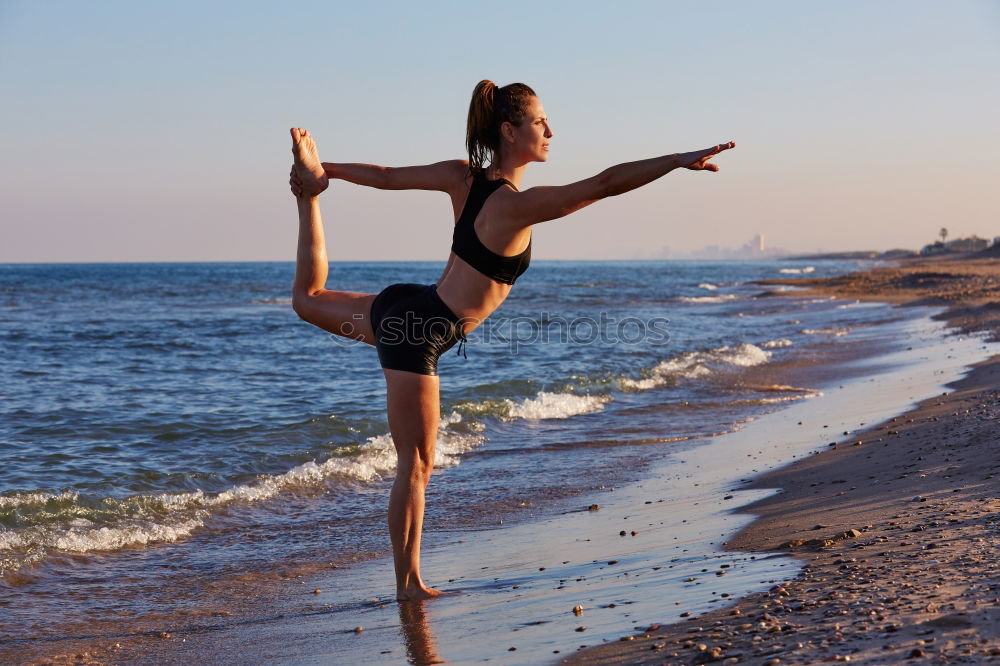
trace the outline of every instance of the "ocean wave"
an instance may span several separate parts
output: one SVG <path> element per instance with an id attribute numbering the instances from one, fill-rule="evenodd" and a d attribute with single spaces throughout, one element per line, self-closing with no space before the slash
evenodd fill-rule
<path id="1" fill-rule="evenodd" d="M 811 391 L 799 393 L 795 395 L 791 395 L 776 397 L 761 398 L 756 401 L 760 404 L 776 404 L 820 397 L 824 394 L 820 391 L 810 390 Z"/>
<path id="2" fill-rule="evenodd" d="M 677 299 L 681 302 L 690 303 L 719 303 L 734 300 L 738 298 L 738 296 L 734 294 L 721 294 L 723 295 L 709 296 L 685 297 L 680 297 Z"/>
<path id="3" fill-rule="evenodd" d="M 540 392 L 533 398 L 526 398 L 517 402 L 506 400 L 509 406 L 508 416 L 512 418 L 531 419 L 543 419 L 566 418 L 580 414 L 589 413 L 602 410 L 607 402 L 611 401 L 611 397 L 606 395 L 580 395 L 565 393 L 558 393 Z"/>
<path id="4" fill-rule="evenodd" d="M 812 335 L 831 335 L 835 337 L 841 337 L 846 336 L 849 331 L 849 328 L 826 328 L 824 329 L 805 329 L 801 330 L 801 334 Z"/>
<path id="5" fill-rule="evenodd" d="M 811 266 L 800 268 L 783 268 L 779 269 L 779 272 L 785 274 L 806 274 L 811 273 L 815 271 L 815 267 Z"/>
<path id="6" fill-rule="evenodd" d="M 47 504 L 50 502 L 74 502 L 78 497 L 78 492 L 68 490 L 58 493 L 37 492 L 19 493 L 0 496 L 0 509 L 12 509 L 37 504 Z"/>
<path id="7" fill-rule="evenodd" d="M 791 346 L 793 345 L 792 341 L 787 339 L 782 338 L 765 342 L 760 345 L 761 347 L 769 349 L 774 348 L 781 348 Z"/>
<path id="8" fill-rule="evenodd" d="M 788 394 L 771 397 L 759 398 L 749 402 L 757 404 L 775 404 L 819 397 L 824 394 L 820 391 L 809 388 L 777 384 L 771 384 L 771 385 L 757 386 L 751 388 L 764 393 L 771 393 Z"/>
<path id="9" fill-rule="evenodd" d="M 567 287 L 576 288 L 614 287 L 618 286 L 618 282 L 612 281 L 595 281 L 593 282 L 565 283 L 561 286 Z"/>
<path id="10" fill-rule="evenodd" d="M 371 436 L 362 444 L 337 449 L 332 457 L 322 462 L 309 461 L 280 474 L 260 474 L 254 482 L 237 485 L 218 493 L 209 493 L 202 490 L 116 498 L 84 499 L 71 490 L 60 493 L 28 493 L 0 498 L 3 508 L 17 507 L 21 510 L 20 519 L 26 526 L 0 532 L 0 575 L 35 561 L 48 549 L 79 553 L 115 550 L 128 547 L 171 542 L 187 537 L 220 508 L 236 503 L 252 503 L 270 499 L 289 489 L 314 487 L 335 479 L 346 479 L 365 482 L 376 480 L 392 472 L 398 461 L 391 435 Z M 462 430 L 451 427 L 462 423 L 461 413 L 453 412 L 440 420 L 434 460 L 436 468 L 459 464 L 461 454 L 481 444 L 484 438 L 476 424 L 464 423 Z"/>
<path id="11" fill-rule="evenodd" d="M 679 379 L 693 379 L 710 375 L 715 372 L 762 365 L 770 360 L 771 353 L 752 344 L 744 343 L 734 347 L 726 346 L 711 350 L 688 352 L 661 362 L 651 369 L 648 376 L 639 379 L 623 378 L 619 380 L 619 386 L 624 390 L 638 391 L 651 389 Z"/>
<path id="12" fill-rule="evenodd" d="M 65 526 L 38 526 L 0 533 L 0 551 L 26 551 L 33 554 L 32 560 L 37 561 L 39 554 L 49 549 L 78 553 L 119 550 L 123 548 L 176 541 L 189 535 L 204 524 L 201 516 L 168 520 L 161 523 L 147 521 L 115 526 L 96 526 L 83 519 L 77 519 L 73 524 Z M 25 563 L 26 558 L 5 558 L 3 562 L 7 563 L 10 571 Z"/>
<path id="13" fill-rule="evenodd" d="M 561 393 L 541 391 L 535 395 L 517 400 L 508 399 L 494 400 L 485 400 L 459 405 L 456 409 L 465 414 L 494 416 L 504 421 L 511 421 L 519 419 L 540 420 L 545 419 L 561 419 L 602 410 L 605 404 L 613 400 L 609 395 L 583 395 L 571 393 Z"/>
<path id="14" fill-rule="evenodd" d="M 768 392 L 811 392 L 813 389 L 780 384 L 772 384 L 768 385 L 751 387 L 756 390 Z"/>
<path id="15" fill-rule="evenodd" d="M 290 306 L 292 303 L 292 297 L 274 297 L 270 298 L 255 299 L 250 301 L 251 304 L 272 305 L 285 305 Z"/>
<path id="16" fill-rule="evenodd" d="M 224 504 L 234 501 L 258 501 L 276 496 L 283 490 L 290 487 L 315 485 L 333 478 L 344 478 L 366 482 L 376 480 L 396 469 L 398 461 L 391 435 L 383 434 L 367 438 L 367 442 L 355 447 L 342 447 L 335 452 L 340 454 L 321 463 L 310 461 L 297 466 L 280 475 L 261 475 L 255 484 L 236 486 L 206 501 L 207 504 Z M 462 417 L 456 412 L 441 420 L 435 450 L 434 466 L 439 467 L 458 465 L 460 455 L 481 444 L 485 437 L 477 432 L 468 433 L 447 430 L 448 426 L 459 423 Z"/>
<path id="17" fill-rule="evenodd" d="M 718 286 L 710 283 L 701 283 L 697 286 L 700 288 L 708 290 L 713 291 L 717 290 Z"/>

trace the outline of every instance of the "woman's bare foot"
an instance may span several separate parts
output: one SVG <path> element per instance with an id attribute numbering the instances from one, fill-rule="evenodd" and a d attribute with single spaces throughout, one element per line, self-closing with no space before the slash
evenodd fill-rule
<path id="1" fill-rule="evenodd" d="M 316 144 L 308 131 L 301 128 L 291 128 L 290 132 L 293 140 L 292 152 L 295 158 L 293 165 L 293 169 L 301 186 L 303 197 L 312 197 L 317 196 L 327 188 L 329 183 L 328 178 L 319 160 Z"/>
<path id="2" fill-rule="evenodd" d="M 403 589 L 397 589 L 397 601 L 401 602 L 408 601 L 419 601 L 434 598 L 446 593 L 442 591 L 421 585 Z"/>

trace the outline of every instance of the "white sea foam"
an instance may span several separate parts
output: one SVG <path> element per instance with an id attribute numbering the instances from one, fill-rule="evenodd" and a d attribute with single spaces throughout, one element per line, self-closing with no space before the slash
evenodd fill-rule
<path id="1" fill-rule="evenodd" d="M 273 298 L 265 298 L 252 300 L 250 304 L 275 305 L 286 305 L 290 306 L 293 300 L 289 297 L 275 297 Z"/>
<path id="2" fill-rule="evenodd" d="M 504 400 L 508 408 L 506 417 L 512 419 L 544 419 L 567 418 L 575 415 L 594 412 L 602 410 L 607 402 L 611 401 L 611 397 L 606 395 L 580 395 L 565 393 L 539 392 L 535 397 L 514 401 L 508 399 Z"/>
<path id="3" fill-rule="evenodd" d="M 639 379 L 622 378 L 619 383 L 622 389 L 636 391 L 647 390 L 677 379 L 693 379 L 706 376 L 718 371 L 735 368 L 756 366 L 767 363 L 772 354 L 752 344 L 744 343 L 734 347 L 726 346 L 711 350 L 690 352 L 660 362 L 650 371 L 649 376 Z"/>
<path id="4" fill-rule="evenodd" d="M 802 268 L 783 268 L 779 270 L 780 273 L 787 274 L 806 274 L 811 273 L 815 271 L 815 267 L 811 266 L 809 266 Z"/>
<path id="5" fill-rule="evenodd" d="M 787 339 L 782 338 L 765 342 L 761 344 L 761 347 L 768 349 L 777 348 L 781 348 L 785 347 L 792 346 L 792 341 Z"/>
<path id="6" fill-rule="evenodd" d="M 678 300 L 687 303 L 719 303 L 736 299 L 739 297 L 734 294 L 722 294 L 724 295 L 708 296 L 686 297 L 679 297 Z"/>
<path id="7" fill-rule="evenodd" d="M 758 390 L 772 392 L 811 392 L 813 389 L 780 384 L 772 384 L 758 387 L 754 387 Z"/>
<path id="8" fill-rule="evenodd" d="M 763 392 L 785 394 L 774 397 L 759 398 L 755 402 L 759 404 L 775 404 L 819 397 L 824 394 L 820 391 L 813 389 L 788 385 L 773 384 L 754 388 Z"/>
<path id="9" fill-rule="evenodd" d="M 391 435 L 385 434 L 369 438 L 357 447 L 344 447 L 343 454 L 320 463 L 309 461 L 280 474 L 258 476 L 255 482 L 235 486 L 214 495 L 200 491 L 135 496 L 115 501 L 125 505 L 130 517 L 123 515 L 114 524 L 100 525 L 76 514 L 56 523 L 33 526 L 0 532 L 0 551 L 37 552 L 39 548 L 81 553 L 176 541 L 186 537 L 203 525 L 211 510 L 237 502 L 256 502 L 273 498 L 289 488 L 318 485 L 331 479 L 344 478 L 360 481 L 371 481 L 393 472 L 398 462 Z M 437 467 L 457 465 L 461 454 L 479 445 L 484 438 L 474 424 L 465 424 L 464 433 L 448 427 L 462 422 L 461 414 L 453 412 L 440 420 L 434 463 Z M 74 491 L 56 494 L 32 493 L 0 498 L 0 507 L 42 503 L 55 499 L 74 501 L 79 497 Z M 0 559 L 0 570 L 16 568 L 11 562 L 28 562 L 24 556 Z"/>
<path id="10" fill-rule="evenodd" d="M 52 500 L 59 501 L 75 501 L 78 496 L 77 492 L 68 490 L 58 493 L 49 493 L 39 492 L 21 493 L 8 496 L 0 496 L 0 509 L 7 508 L 13 508 L 35 504 L 45 504 Z"/>
<path id="11" fill-rule="evenodd" d="M 708 290 L 713 291 L 717 290 L 718 286 L 710 283 L 702 283 L 697 286 L 700 288 Z"/>
<path id="12" fill-rule="evenodd" d="M 770 397 L 758 399 L 758 402 L 762 404 L 776 404 L 813 398 L 822 396 L 824 394 L 819 391 L 810 391 L 792 395 L 788 395 L 777 397 Z"/>
<path id="13" fill-rule="evenodd" d="M 354 451 L 343 449 L 344 456 L 331 458 L 321 463 L 310 461 L 297 466 L 280 475 L 261 475 L 254 484 L 236 486 L 212 498 L 206 498 L 202 503 L 213 505 L 223 504 L 235 501 L 258 501 L 274 497 L 287 487 L 315 485 L 334 478 L 345 478 L 362 481 L 373 481 L 395 470 L 398 461 L 391 435 L 384 434 L 369 438 Z M 458 464 L 460 454 L 480 445 L 484 438 L 479 433 L 466 433 L 449 430 L 447 426 L 459 423 L 462 418 L 460 414 L 453 412 L 440 421 L 435 451 L 435 466 L 440 467 Z"/>
<path id="14" fill-rule="evenodd" d="M 623 390 L 642 391 L 652 389 L 665 383 L 666 379 L 658 376 L 654 376 L 638 379 L 623 378 L 619 380 L 619 384 Z"/>
<path id="15" fill-rule="evenodd" d="M 97 527 L 85 520 L 66 526 L 37 526 L 0 533 L 0 552 L 7 550 L 29 550 L 36 551 L 41 548 L 80 553 L 115 550 L 126 547 L 176 541 L 189 535 L 204 524 L 202 518 L 205 513 L 200 511 L 200 515 L 159 522 L 151 521 L 133 522 L 125 525 Z"/>
<path id="16" fill-rule="evenodd" d="M 841 337 L 846 336 L 849 331 L 849 328 L 827 328 L 823 329 L 804 329 L 800 332 L 807 335 L 831 335 L 835 337 Z"/>

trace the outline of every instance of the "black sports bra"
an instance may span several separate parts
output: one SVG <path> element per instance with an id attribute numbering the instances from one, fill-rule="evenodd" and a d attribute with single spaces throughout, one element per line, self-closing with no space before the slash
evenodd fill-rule
<path id="1" fill-rule="evenodd" d="M 452 251 L 476 270 L 493 280 L 501 283 L 513 285 L 518 277 L 527 270 L 531 256 L 531 240 L 523 252 L 512 256 L 499 255 L 486 248 L 476 234 L 474 223 L 487 198 L 503 185 L 515 186 L 505 179 L 487 180 L 481 173 L 474 176 L 466 203 L 454 228 Z"/>

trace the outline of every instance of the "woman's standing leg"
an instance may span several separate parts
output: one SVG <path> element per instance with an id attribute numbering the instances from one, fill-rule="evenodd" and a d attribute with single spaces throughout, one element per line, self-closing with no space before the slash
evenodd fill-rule
<path id="1" fill-rule="evenodd" d="M 398 457 L 397 473 L 390 496 L 388 522 L 393 549 L 397 586 L 397 599 L 403 601 L 424 599 L 437 596 L 442 593 L 425 585 L 420 574 L 420 552 L 425 492 L 433 467 L 435 447 L 440 418 L 439 377 L 385 369 L 389 426 Z"/>

